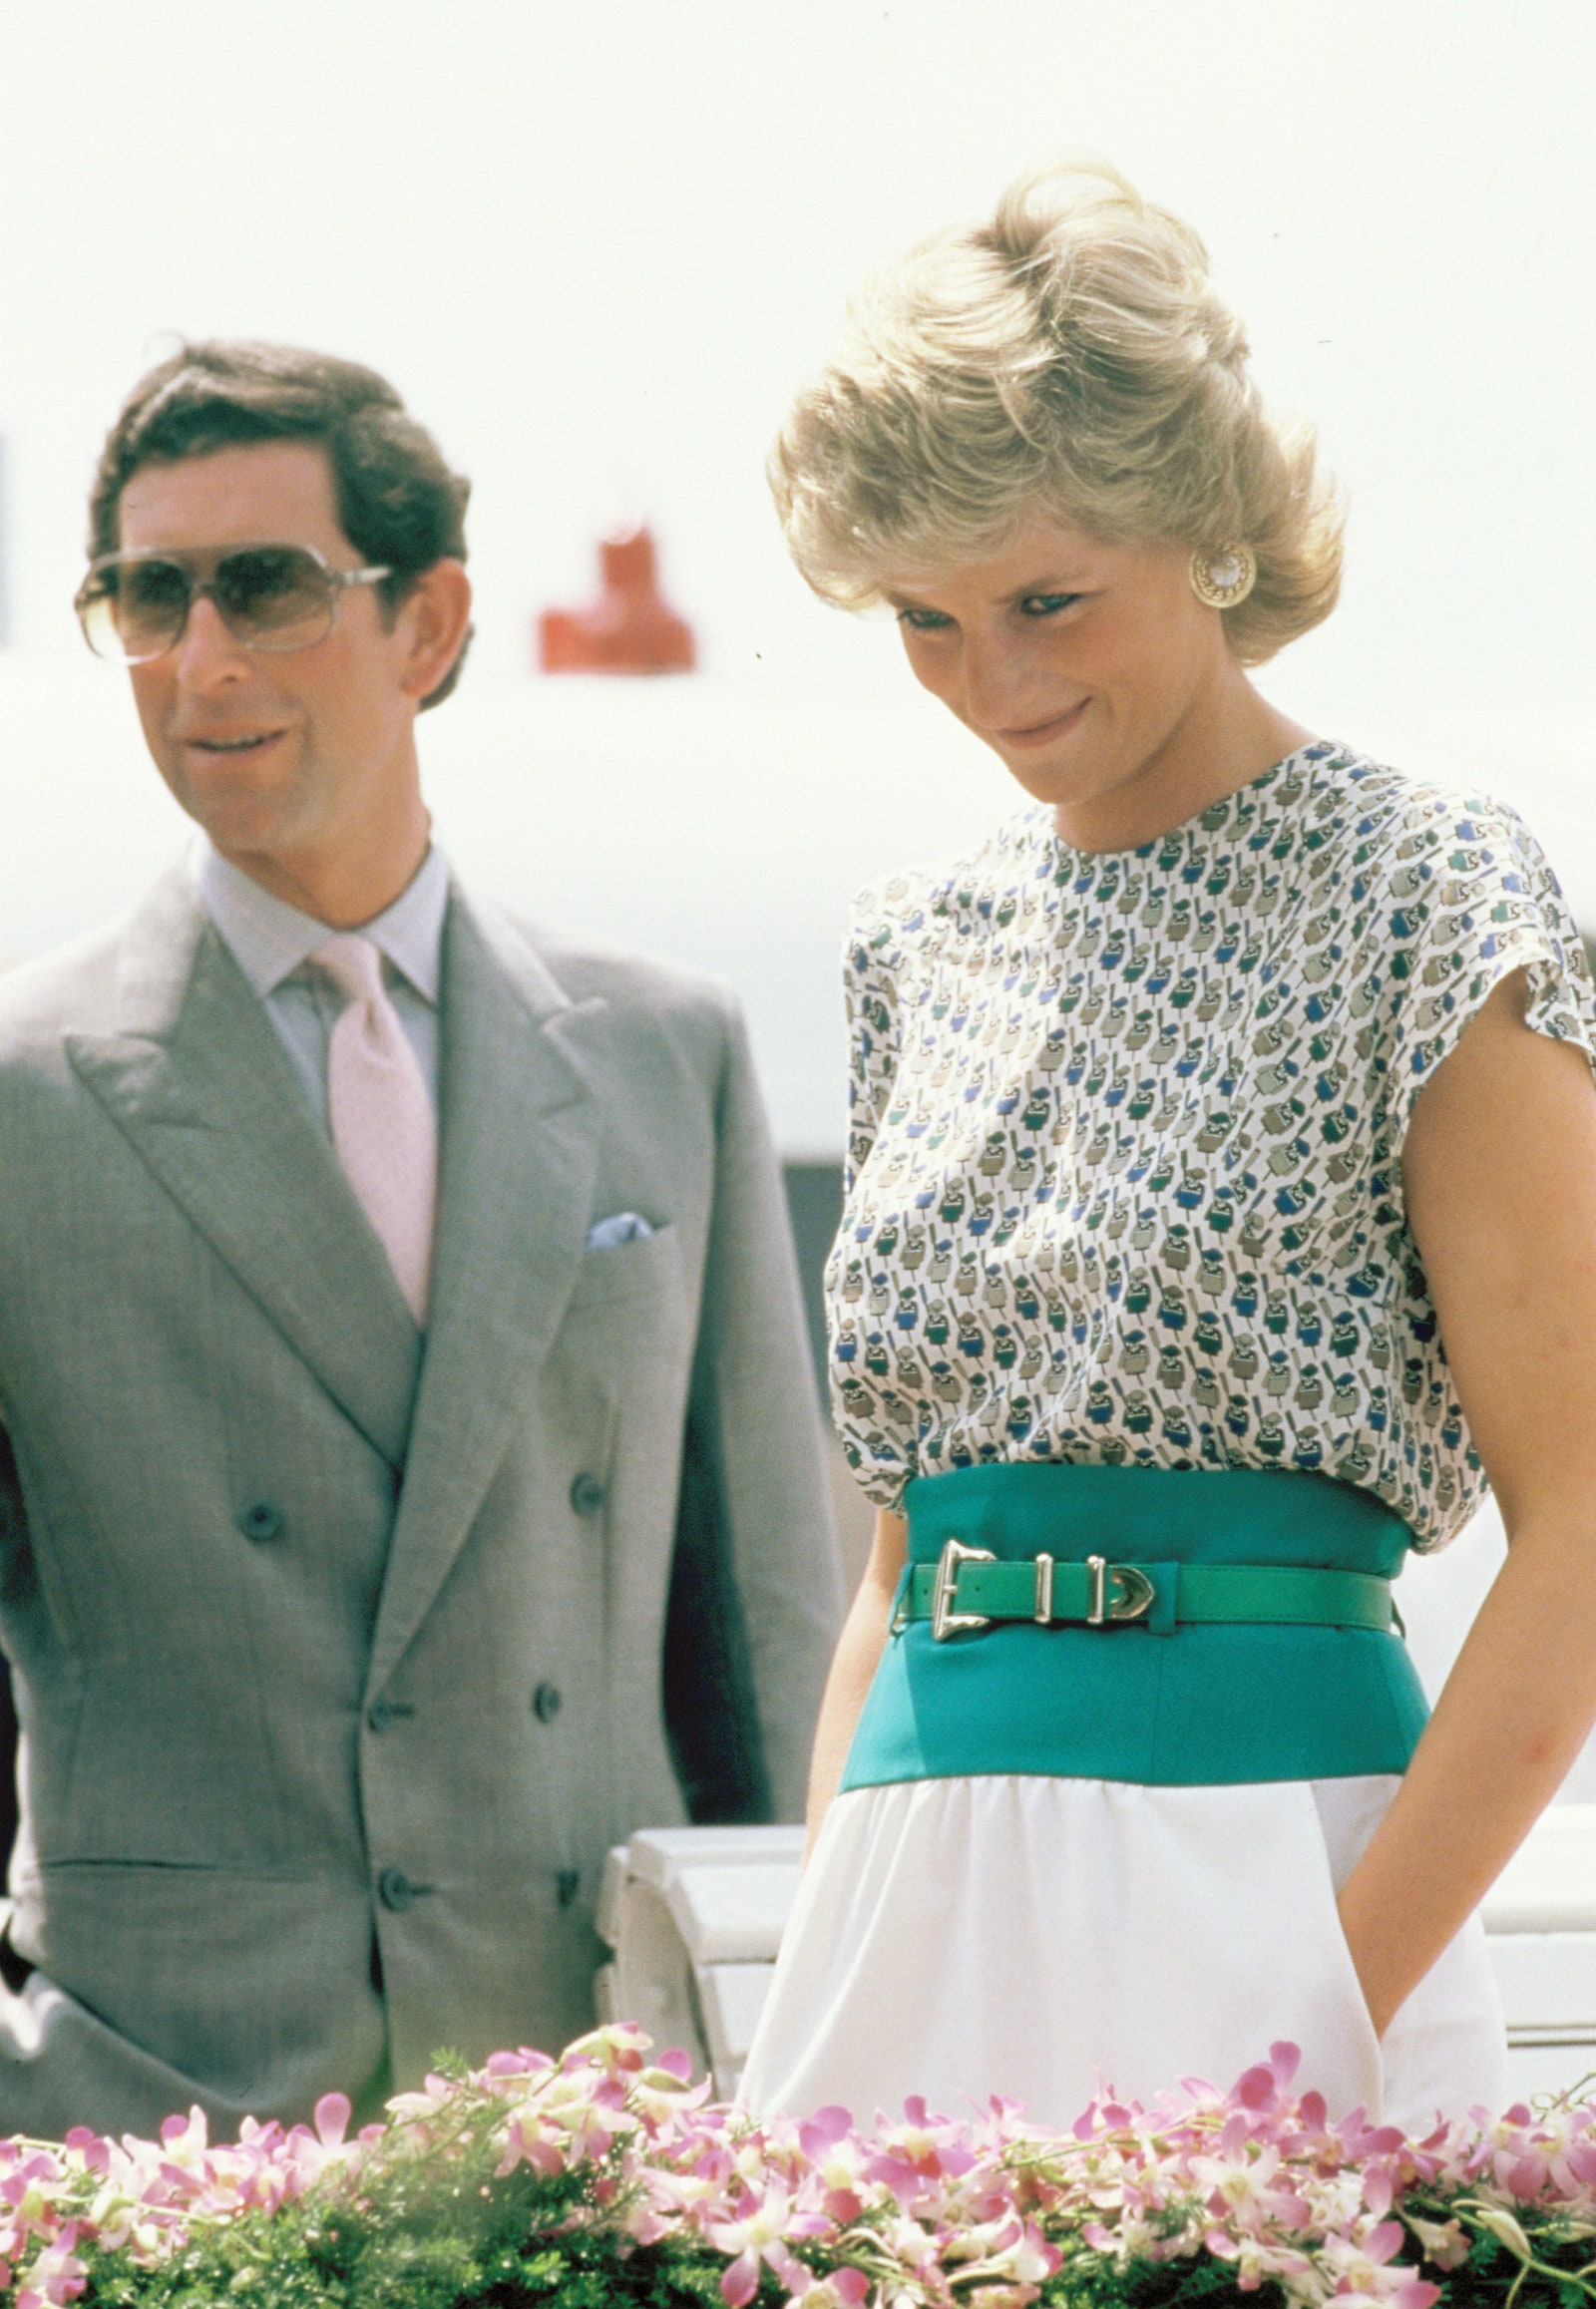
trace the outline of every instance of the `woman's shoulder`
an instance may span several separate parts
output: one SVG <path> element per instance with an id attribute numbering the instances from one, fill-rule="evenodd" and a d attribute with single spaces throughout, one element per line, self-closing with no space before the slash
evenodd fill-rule
<path id="1" fill-rule="evenodd" d="M 1386 1150 L 1397 1149 L 1420 1089 L 1506 975 L 1526 969 L 1529 998 L 1524 1020 L 1533 1030 L 1577 1043 L 1596 1059 L 1596 1016 L 1584 944 L 1548 860 L 1515 809 L 1477 786 L 1403 773 L 1362 758 L 1345 756 L 1330 767 L 1323 794 L 1335 803 L 1320 821 L 1327 850 L 1306 862 L 1301 886 L 1319 907 L 1303 934 L 1316 953 L 1301 974 L 1319 976 L 1309 1017 L 1338 1018 L 1378 1108 L 1387 1112 Z"/>
<path id="2" fill-rule="evenodd" d="M 1364 1011 L 1376 995 L 1394 1020 L 1415 999 L 1424 1017 L 1439 1003 L 1454 1023 L 1465 1022 L 1499 977 L 1518 965 L 1545 962 L 1556 979 L 1589 980 L 1584 950 L 1556 876 L 1533 834 L 1514 808 L 1477 785 L 1407 773 L 1339 748 L 1319 764 L 1305 805 L 1307 826 L 1284 869 L 1286 879 L 1300 889 L 1312 915 L 1308 937 L 1333 942 L 1326 950 L 1348 982 L 1361 982 Z"/>
<path id="3" fill-rule="evenodd" d="M 1492 865 L 1543 864 L 1534 836 L 1513 808 L 1478 786 L 1413 774 L 1342 747 L 1329 750 L 1316 779 L 1308 817 L 1329 818 L 1367 885 L 1390 879 L 1417 888 L 1432 877 L 1437 859 L 1454 876 Z M 1449 853 L 1462 853 L 1453 865 Z"/>

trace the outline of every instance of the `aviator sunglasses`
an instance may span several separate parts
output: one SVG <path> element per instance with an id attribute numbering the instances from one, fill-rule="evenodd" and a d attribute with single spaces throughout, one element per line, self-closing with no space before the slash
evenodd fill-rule
<path id="1" fill-rule="evenodd" d="M 236 642 L 254 652 L 286 652 L 313 646 L 331 634 L 342 588 L 378 582 L 392 574 L 388 566 L 337 571 L 312 547 L 290 544 L 262 543 L 190 554 L 150 550 L 102 556 L 93 563 L 74 602 L 88 645 L 102 658 L 130 664 L 149 662 L 173 648 L 183 636 L 195 599 L 208 596 Z"/>

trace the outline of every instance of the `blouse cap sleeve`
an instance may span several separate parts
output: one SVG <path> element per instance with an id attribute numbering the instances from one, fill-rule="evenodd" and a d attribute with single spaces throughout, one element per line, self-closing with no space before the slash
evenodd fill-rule
<path id="1" fill-rule="evenodd" d="M 1528 970 L 1527 1026 L 1538 1033 L 1577 1044 L 1596 1067 L 1596 1002 L 1587 953 L 1552 869 L 1531 832 L 1507 805 L 1438 800 L 1430 841 L 1418 855 L 1393 869 L 1387 889 L 1391 940 L 1388 1020 L 1384 1065 L 1389 1144 L 1399 1150 L 1419 1093 L 1502 980 L 1520 969 Z"/>

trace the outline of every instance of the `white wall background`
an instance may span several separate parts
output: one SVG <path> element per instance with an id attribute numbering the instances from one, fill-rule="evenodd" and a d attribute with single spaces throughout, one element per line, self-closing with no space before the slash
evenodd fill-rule
<path id="1" fill-rule="evenodd" d="M 1573 702 L 1592 600 L 1591 274 L 1596 11 L 1569 0 L 0 0 L 0 425 L 14 445 L 20 638 L 30 648 L 66 639 L 84 477 L 113 405 L 168 332 L 257 332 L 350 350 L 392 373 L 476 480 L 483 668 L 520 670 L 529 608 L 582 585 L 595 519 L 629 501 L 655 514 L 679 596 L 700 616 L 717 672 L 877 678 L 874 641 L 809 605 L 787 571 L 761 492 L 761 454 L 796 376 L 824 352 L 846 290 L 870 262 L 938 223 L 983 207 L 1016 167 L 1070 147 L 1101 150 L 1205 231 L 1222 282 L 1251 321 L 1263 377 L 1283 400 L 1316 413 L 1358 503 L 1350 599 L 1329 635 L 1300 652 L 1295 690 L 1361 726 L 1396 707 L 1491 718 Z"/>
<path id="2" fill-rule="evenodd" d="M 982 209 L 1015 168 L 1070 148 L 1102 151 L 1203 229 L 1275 397 L 1314 413 L 1355 502 L 1348 586 L 1336 618 L 1269 670 L 1268 688 L 1310 724 L 1414 767 L 1480 777 L 1532 816 L 1587 921 L 1596 923 L 1588 668 L 1596 582 L 1591 267 L 1596 235 L 1596 9 L 1575 0 L 0 0 L 0 435 L 7 441 L 13 649 L 0 653 L 0 951 L 36 952 L 140 887 L 177 835 L 109 675 L 84 653 L 71 621 L 90 463 L 122 392 L 181 333 L 258 333 L 338 348 L 389 371 L 476 484 L 472 539 L 481 630 L 466 689 L 425 729 L 440 818 L 464 865 L 530 910 L 730 972 L 745 993 L 782 1143 L 815 1152 L 839 1142 L 835 944 L 847 895 L 879 870 L 974 838 L 1009 801 L 1003 772 L 912 689 L 890 632 L 813 603 L 787 565 L 761 482 L 762 454 L 796 377 L 824 353 L 849 288 L 869 264 L 937 223 Z M 673 596 L 699 625 L 707 674 L 679 684 L 537 682 L 526 671 L 535 608 L 588 591 L 594 534 L 626 507 L 654 520 Z"/>
<path id="3" fill-rule="evenodd" d="M 0 652 L 0 952 L 33 953 L 131 899 L 183 837 L 144 757 L 118 681 L 83 652 L 71 620 L 91 460 L 122 392 L 181 333 L 262 334 L 341 349 L 390 372 L 474 483 L 478 650 L 463 693 L 424 728 L 440 822 L 463 866 L 530 911 L 730 972 L 747 1000 L 780 1137 L 789 1151 L 826 1152 L 840 1139 L 834 950 L 849 891 L 888 866 L 973 839 L 1011 799 L 1002 771 L 909 686 L 890 632 L 820 608 L 788 570 L 761 485 L 762 455 L 796 377 L 823 355 L 849 287 L 871 262 L 938 223 L 985 207 L 1013 170 L 1070 148 L 1101 151 L 1203 229 L 1274 396 L 1314 414 L 1355 503 L 1347 590 L 1337 617 L 1268 672 L 1267 687 L 1305 721 L 1414 768 L 1480 779 L 1530 814 L 1587 924 L 1596 924 L 1590 636 L 1596 599 L 1592 251 L 1596 244 L 1596 13 L 1585 0 L 0 0 L 0 432 L 8 446 L 7 558 L 13 648 Z M 698 623 L 706 674 L 662 684 L 534 681 L 526 671 L 532 612 L 587 592 L 595 533 L 632 509 L 654 521 L 673 597 Z M 1415 1651 L 1435 1677 L 1500 1546 L 1484 1517 L 1451 1563 L 1413 1567 Z"/>

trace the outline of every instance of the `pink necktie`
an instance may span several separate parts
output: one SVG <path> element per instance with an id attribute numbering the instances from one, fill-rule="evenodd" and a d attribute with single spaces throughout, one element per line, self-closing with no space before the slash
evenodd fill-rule
<path id="1" fill-rule="evenodd" d="M 371 941 L 353 933 L 330 938 L 309 958 L 348 997 L 329 1037 L 327 1075 L 328 1111 L 333 1146 L 347 1179 L 385 1249 L 402 1293 L 419 1325 L 427 1320 L 433 1244 L 437 1157 L 435 1113 L 422 1069 L 383 982 L 379 952 Z"/>

